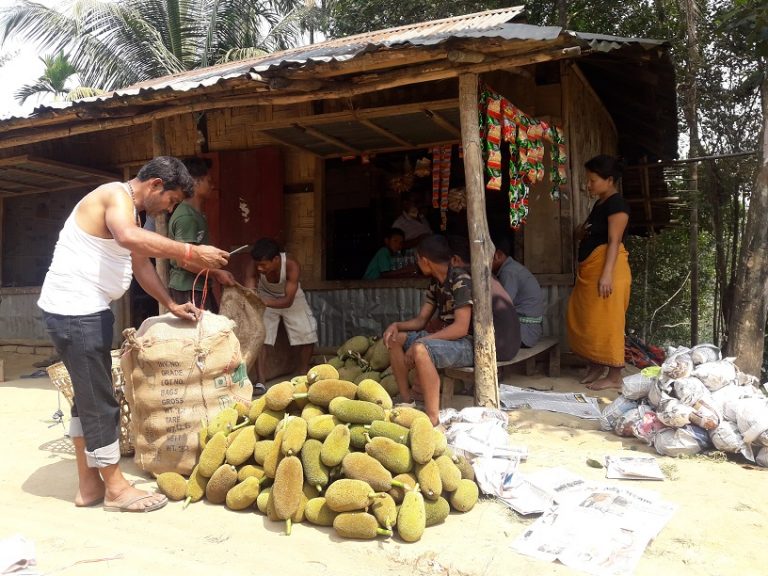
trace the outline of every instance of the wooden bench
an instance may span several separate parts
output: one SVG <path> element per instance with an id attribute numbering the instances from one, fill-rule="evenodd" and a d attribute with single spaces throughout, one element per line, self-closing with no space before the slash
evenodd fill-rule
<path id="1" fill-rule="evenodd" d="M 560 352 L 559 341 L 554 338 L 543 338 L 534 346 L 530 348 L 521 348 L 514 358 L 508 361 L 497 362 L 497 370 L 509 366 L 525 362 L 525 374 L 531 376 L 535 371 L 536 357 L 547 353 L 547 376 L 556 377 L 560 375 Z M 452 400 L 456 381 L 469 382 L 474 382 L 474 367 L 463 367 L 461 368 L 447 368 L 442 370 L 443 374 L 441 381 L 441 407 L 447 407 Z"/>

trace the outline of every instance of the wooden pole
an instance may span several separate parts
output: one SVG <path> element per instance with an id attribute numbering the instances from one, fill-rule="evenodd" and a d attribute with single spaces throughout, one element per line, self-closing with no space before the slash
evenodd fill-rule
<path id="1" fill-rule="evenodd" d="M 152 141 L 153 157 L 166 155 L 167 145 L 161 120 L 152 120 Z M 169 263 L 167 259 L 163 258 L 156 258 L 156 268 L 158 275 L 165 286 L 168 287 L 169 279 Z M 168 233 L 167 222 L 167 216 L 164 212 L 154 217 L 155 223 L 155 230 L 157 233 L 167 237 Z M 159 310 L 159 314 L 163 314 L 168 311 L 162 304 L 158 304 Z"/>
<path id="2" fill-rule="evenodd" d="M 467 199 L 467 212 L 471 257 L 471 269 L 473 293 L 473 303 L 475 402 L 477 406 L 499 408 L 499 399 L 495 343 L 491 301 L 491 275 L 490 264 L 494 250 L 489 234 L 487 219 L 477 110 L 478 96 L 478 75 L 473 73 L 459 75 L 459 101 Z"/>

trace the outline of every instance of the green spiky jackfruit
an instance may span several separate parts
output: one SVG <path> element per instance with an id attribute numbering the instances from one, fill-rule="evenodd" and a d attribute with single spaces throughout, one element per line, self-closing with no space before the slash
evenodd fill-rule
<path id="1" fill-rule="evenodd" d="M 311 385 L 307 394 L 311 403 L 326 408 L 335 397 L 345 397 L 350 399 L 354 399 L 357 391 L 357 386 L 351 381 L 340 379 L 328 379 L 321 380 Z"/>
<path id="2" fill-rule="evenodd" d="M 225 503 L 228 508 L 232 510 L 243 510 L 250 507 L 255 503 L 260 491 L 260 482 L 258 478 L 251 476 L 232 487 L 226 494 Z"/>
<path id="3" fill-rule="evenodd" d="M 283 412 L 271 410 L 267 408 L 265 408 L 254 422 L 255 432 L 260 438 L 268 438 L 274 435 L 277 426 L 284 416 Z"/>
<path id="4" fill-rule="evenodd" d="M 381 377 L 379 371 L 368 370 L 364 370 L 352 381 L 356 384 L 358 384 L 364 380 L 372 380 L 378 382 Z"/>
<path id="5" fill-rule="evenodd" d="M 447 500 L 441 496 L 435 501 L 424 500 L 425 511 L 426 515 L 426 528 L 443 522 L 448 516 L 450 512 L 450 506 Z"/>
<path id="6" fill-rule="evenodd" d="M 268 515 L 268 503 L 271 498 L 271 494 L 272 486 L 270 486 L 265 488 L 260 491 L 256 501 L 256 505 L 258 510 L 263 514 Z"/>
<path id="7" fill-rule="evenodd" d="M 353 400 L 345 398 L 335 398 L 329 405 L 329 412 L 335 416 L 342 422 L 353 424 L 369 424 L 375 420 L 383 420 L 385 416 L 384 409 L 379 405 L 362 400 Z"/>
<path id="8" fill-rule="evenodd" d="M 393 483 L 392 474 L 377 460 L 367 454 L 360 452 L 350 452 L 344 458 L 342 462 L 342 472 L 346 478 L 362 480 L 368 483 L 374 491 L 381 492 L 391 490 Z"/>
<path id="9" fill-rule="evenodd" d="M 390 409 L 394 406 L 391 398 L 387 391 L 374 379 L 364 379 L 358 383 L 357 399 L 367 401 L 378 405 L 385 409 Z"/>
<path id="10" fill-rule="evenodd" d="M 281 450 L 284 431 L 284 429 L 280 429 L 275 433 L 274 442 L 264 457 L 263 466 L 266 475 L 270 478 L 275 478 L 277 468 L 283 455 Z"/>
<path id="11" fill-rule="evenodd" d="M 388 470 L 394 474 L 399 474 L 408 472 L 413 469 L 413 461 L 410 450 L 407 446 L 394 441 L 386 437 L 377 437 L 372 439 L 365 446 L 365 452 L 380 462 Z"/>
<path id="12" fill-rule="evenodd" d="M 293 383 L 289 381 L 284 381 L 270 386 L 264 395 L 266 402 L 266 408 L 279 412 L 285 411 L 288 406 L 294 399 L 295 388 Z"/>
<path id="13" fill-rule="evenodd" d="M 452 459 L 461 472 L 462 478 L 467 479 L 474 481 L 475 477 L 474 470 L 471 463 L 467 459 L 464 455 L 452 454 Z"/>
<path id="14" fill-rule="evenodd" d="M 305 509 L 305 517 L 312 524 L 320 526 L 332 526 L 334 520 L 339 513 L 335 512 L 328 507 L 325 497 L 319 497 L 308 500 Z"/>
<path id="15" fill-rule="evenodd" d="M 242 467 L 238 469 L 238 482 L 243 482 L 246 478 L 253 477 L 260 480 L 266 476 L 262 467 L 251 464 L 249 464 Z"/>
<path id="16" fill-rule="evenodd" d="M 248 414 L 248 418 L 250 422 L 255 422 L 258 417 L 265 408 L 266 406 L 266 398 L 262 395 L 257 399 L 252 402 Z"/>
<path id="17" fill-rule="evenodd" d="M 329 359 L 327 363 L 338 370 L 344 366 L 344 361 L 341 357 L 336 356 L 330 359 Z"/>
<path id="18" fill-rule="evenodd" d="M 202 499 L 205 495 L 205 491 L 209 478 L 199 473 L 199 463 L 192 471 L 188 480 L 184 508 L 185 508 L 189 505 L 187 504 L 196 502 Z"/>
<path id="19" fill-rule="evenodd" d="M 456 490 L 462 477 L 461 472 L 448 455 L 443 455 L 438 457 L 434 460 L 438 467 L 442 485 L 442 489 L 447 492 L 452 492 Z"/>
<path id="20" fill-rule="evenodd" d="M 224 431 L 219 431 L 210 438 L 200 456 L 198 463 L 199 473 L 204 476 L 210 478 L 217 469 L 221 466 L 225 459 L 227 444 L 227 438 Z"/>
<path id="21" fill-rule="evenodd" d="M 379 535 L 392 535 L 391 530 L 380 528 L 377 519 L 372 515 L 365 512 L 349 512 L 340 514 L 334 519 L 333 524 L 334 529 L 338 535 L 345 538 L 360 539 L 371 539 L 375 538 Z"/>
<path id="22" fill-rule="evenodd" d="M 205 494 L 206 500 L 214 504 L 221 504 L 225 502 L 227 493 L 230 489 L 234 487 L 237 482 L 237 471 L 234 466 L 227 464 L 222 464 L 214 473 L 211 477 L 206 486 Z"/>
<path id="23" fill-rule="evenodd" d="M 240 429 L 237 437 L 229 443 L 225 453 L 225 461 L 235 466 L 239 466 L 248 460 L 253 456 L 256 439 L 253 424 Z"/>
<path id="24" fill-rule="evenodd" d="M 426 413 L 418 409 L 406 406 L 400 406 L 393 408 L 390 412 L 390 421 L 401 425 L 410 429 L 414 421 L 419 418 L 424 418 L 429 419 Z"/>
<path id="25" fill-rule="evenodd" d="M 398 513 L 396 525 L 398 534 L 405 542 L 414 542 L 419 540 L 422 536 L 426 527 L 426 513 L 424 503 L 424 499 L 418 488 L 406 493 Z"/>
<path id="26" fill-rule="evenodd" d="M 439 467 L 434 460 L 430 460 L 425 464 L 417 464 L 415 469 L 417 480 L 424 498 L 431 500 L 436 500 L 441 494 L 443 490 Z"/>
<path id="27" fill-rule="evenodd" d="M 323 442 L 321 450 L 321 460 L 326 466 L 333 467 L 339 465 L 349 451 L 350 441 L 350 432 L 348 427 L 342 424 L 337 424 Z"/>
<path id="28" fill-rule="evenodd" d="M 299 508 L 303 494 L 303 486 L 304 478 L 302 465 L 300 460 L 294 456 L 290 456 L 281 460 L 276 472 L 275 479 L 272 489 L 272 495 L 276 514 L 280 520 L 289 520 L 294 516 Z"/>
<path id="29" fill-rule="evenodd" d="M 393 477 L 393 479 L 403 486 L 394 486 L 388 493 L 398 505 L 402 502 L 406 491 L 415 489 L 417 483 L 417 479 L 413 473 L 401 473 Z"/>
<path id="30" fill-rule="evenodd" d="M 208 434 L 209 438 L 215 435 L 218 431 L 223 431 L 228 434 L 236 424 L 239 416 L 237 410 L 233 407 L 227 407 L 218 412 L 212 421 L 208 425 Z"/>
<path id="31" fill-rule="evenodd" d="M 447 439 L 445 435 L 441 430 L 437 428 L 433 428 L 434 443 L 435 445 L 434 451 L 433 458 L 436 458 L 442 455 L 446 452 L 448 444 L 447 443 Z"/>
<path id="32" fill-rule="evenodd" d="M 378 495 L 373 490 L 367 483 L 361 480 L 342 478 L 330 484 L 326 490 L 325 496 L 326 502 L 330 509 L 336 512 L 346 512 L 366 509 Z"/>
<path id="33" fill-rule="evenodd" d="M 169 500 L 176 501 L 180 501 L 185 499 L 187 491 L 187 481 L 181 474 L 174 472 L 165 472 L 157 475 L 156 480 L 159 491 L 166 496 Z"/>
<path id="34" fill-rule="evenodd" d="M 309 422 L 310 419 L 316 416 L 327 414 L 326 413 L 325 409 L 309 402 L 302 408 L 301 417 Z"/>
<path id="35" fill-rule="evenodd" d="M 395 377 L 392 373 L 385 376 L 383 374 L 379 382 L 381 386 L 385 389 L 390 396 L 391 397 L 397 396 L 399 393 L 399 388 Z"/>
<path id="36" fill-rule="evenodd" d="M 283 434 L 281 449 L 282 453 L 289 456 L 296 455 L 300 452 L 307 437 L 307 421 L 297 416 L 290 416 L 286 422 Z"/>
<path id="37" fill-rule="evenodd" d="M 396 524 L 397 516 L 397 506 L 393 498 L 388 494 L 382 494 L 381 497 L 376 499 L 371 506 L 371 511 L 374 515 L 381 526 L 387 529 L 391 529 Z"/>
<path id="38" fill-rule="evenodd" d="M 410 427 L 410 444 L 411 452 L 414 462 L 419 464 L 423 464 L 429 461 L 433 458 L 435 447 L 434 427 L 432 425 L 430 420 L 423 418 L 415 418 Z"/>
<path id="39" fill-rule="evenodd" d="M 328 484 L 330 480 L 328 467 L 322 461 L 320 456 L 322 447 L 322 442 L 314 439 L 309 439 L 305 442 L 301 452 L 301 457 L 304 473 L 307 483 L 315 487 L 318 491 L 322 491 Z"/>
<path id="40" fill-rule="evenodd" d="M 266 458 L 267 454 L 269 454 L 272 449 L 274 445 L 274 440 L 270 439 L 260 440 L 255 443 L 253 457 L 254 455 L 254 460 L 258 465 L 263 467 L 264 462 Z"/>
<path id="41" fill-rule="evenodd" d="M 341 366 L 335 366 L 329 363 L 314 366 L 306 373 L 307 383 L 310 386 L 320 380 L 329 379 L 339 379 L 338 368 Z"/>
<path id="42" fill-rule="evenodd" d="M 357 450 L 363 450 L 368 440 L 368 433 L 366 428 L 363 424 L 350 425 L 350 446 Z"/>
<path id="43" fill-rule="evenodd" d="M 461 479 L 458 487 L 451 495 L 449 501 L 452 508 L 460 512 L 466 512 L 472 509 L 477 502 L 479 497 L 479 489 L 477 485 L 474 481 L 466 479 Z"/>
<path id="44" fill-rule="evenodd" d="M 356 365 L 347 366 L 346 365 L 338 370 L 339 374 L 339 379 L 348 381 L 353 382 L 358 379 L 363 372 L 362 368 Z"/>
<path id="45" fill-rule="evenodd" d="M 409 445 L 409 429 L 396 423 L 381 420 L 372 422 L 368 429 L 368 433 L 371 438 L 380 437 L 385 437 L 404 445 Z"/>
<path id="46" fill-rule="evenodd" d="M 343 358 L 350 354 L 357 354 L 364 355 L 367 351 L 371 343 L 369 338 L 365 336 L 353 336 L 341 345 L 337 351 L 337 355 Z"/>
<path id="47" fill-rule="evenodd" d="M 340 424 L 340 422 L 336 417 L 331 414 L 323 414 L 311 418 L 308 422 L 307 432 L 309 437 L 315 439 L 322 441 L 327 437 L 336 425 Z"/>
<path id="48" fill-rule="evenodd" d="M 381 371 L 387 368 L 390 364 L 390 358 L 389 351 L 384 342 L 383 338 L 379 338 L 374 343 L 369 350 L 370 356 L 368 359 L 371 369 L 377 371 Z"/>

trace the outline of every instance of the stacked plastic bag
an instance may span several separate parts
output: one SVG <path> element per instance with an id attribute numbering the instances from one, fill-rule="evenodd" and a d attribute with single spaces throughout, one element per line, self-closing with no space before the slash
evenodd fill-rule
<path id="1" fill-rule="evenodd" d="M 740 453 L 749 460 L 768 467 L 768 398 L 758 387 L 758 379 L 742 372 L 734 363 L 734 358 L 723 358 L 720 349 L 711 344 L 702 344 L 691 349 L 684 347 L 672 349 L 661 367 L 651 367 L 623 379 L 622 394 L 602 411 L 601 428 L 625 436 L 634 436 L 644 440 L 661 454 L 669 456 L 690 455 L 712 448 L 730 453 Z"/>

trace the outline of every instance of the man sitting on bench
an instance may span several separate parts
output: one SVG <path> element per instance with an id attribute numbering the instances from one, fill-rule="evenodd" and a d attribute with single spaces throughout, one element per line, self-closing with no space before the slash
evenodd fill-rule
<path id="1" fill-rule="evenodd" d="M 505 237 L 493 239 L 496 249 L 492 261 L 492 271 L 502 285 L 511 297 L 518 314 L 521 327 L 521 338 L 523 347 L 530 348 L 537 344 L 543 333 L 543 317 L 545 309 L 544 299 L 539 283 L 530 271 L 522 264 L 513 259 L 510 255 L 511 250 L 509 240 Z"/>
<path id="2" fill-rule="evenodd" d="M 424 397 L 425 411 L 434 425 L 439 425 L 440 377 L 437 370 L 441 368 L 471 366 L 474 361 L 472 330 L 472 288 L 470 274 L 465 270 L 451 265 L 452 252 L 445 236 L 431 235 L 421 240 L 416 250 L 418 268 L 425 275 L 432 278 L 425 295 L 425 300 L 417 317 L 406 321 L 393 323 L 385 329 L 383 336 L 384 342 L 390 352 L 390 363 L 398 386 L 401 402 L 411 403 L 412 395 L 408 380 L 408 371 L 414 367 Z M 440 322 L 438 326 L 432 325 L 432 332 L 425 330 L 435 311 Z"/>

